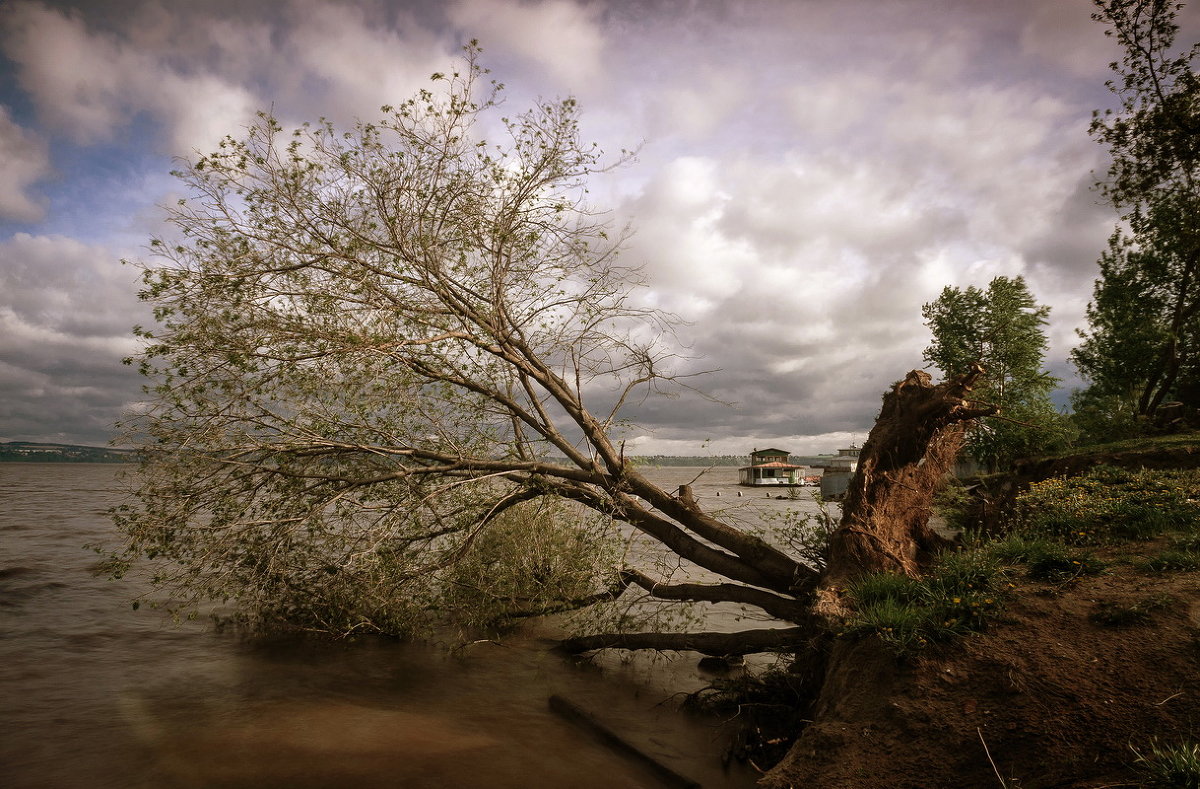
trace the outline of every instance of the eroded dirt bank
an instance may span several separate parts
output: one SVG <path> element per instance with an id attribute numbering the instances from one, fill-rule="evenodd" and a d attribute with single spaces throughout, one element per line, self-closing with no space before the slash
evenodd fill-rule
<path id="1" fill-rule="evenodd" d="M 1002 616 L 987 631 L 909 658 L 898 658 L 876 639 L 839 640 L 832 652 L 831 669 L 808 726 L 786 758 L 763 781 L 769 787 L 960 789 L 964 787 L 1091 787 L 1136 786 L 1135 748 L 1144 752 L 1152 740 L 1171 744 L 1200 739 L 1200 572 L 1153 574 L 1134 566 L 1138 554 L 1156 554 L 1162 541 L 1122 545 L 1118 553 L 1099 551 L 1098 556 L 1111 562 L 1108 573 L 1054 585 L 1018 577 Z M 1145 615 L 1125 618 L 1121 612 L 1135 609 Z"/>

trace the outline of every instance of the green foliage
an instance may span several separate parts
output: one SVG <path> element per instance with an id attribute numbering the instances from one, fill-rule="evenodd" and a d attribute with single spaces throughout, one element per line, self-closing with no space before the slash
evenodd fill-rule
<path id="1" fill-rule="evenodd" d="M 948 476 L 936 492 L 934 498 L 935 511 L 951 529 L 961 529 L 965 527 L 969 512 L 971 497 L 962 483 L 952 476 Z"/>
<path id="2" fill-rule="evenodd" d="M 796 557 L 807 566 L 821 571 L 827 566 L 830 537 L 838 527 L 837 519 L 819 493 L 811 488 L 806 488 L 817 507 L 816 513 L 796 510 L 762 511 L 757 514 L 757 523 L 747 528 L 786 547 L 790 554 Z M 795 488 L 790 488 L 789 499 L 798 499 L 804 495 Z"/>
<path id="3" fill-rule="evenodd" d="M 1071 395 L 1071 420 L 1079 434 L 1077 443 L 1088 447 L 1141 436 L 1149 432 L 1146 420 L 1136 417 L 1136 398 L 1129 394 L 1103 394 L 1103 387 L 1091 386 L 1085 389 L 1074 390 Z"/>
<path id="4" fill-rule="evenodd" d="M 1003 572 L 999 562 L 985 551 L 964 551 L 946 555 L 930 573 L 918 579 L 893 573 L 870 574 L 855 580 L 846 590 L 855 612 L 847 627 L 849 633 L 876 635 L 900 654 L 912 653 L 930 644 L 984 628 L 989 617 L 999 610 L 1002 602 Z"/>
<path id="5" fill-rule="evenodd" d="M 1006 466 L 1017 458 L 1038 454 L 1069 443 L 1075 433 L 1066 419 L 1055 409 L 1048 396 L 1059 382 L 1044 369 L 1044 358 L 1048 345 L 1044 330 L 1050 307 L 1038 305 L 1022 277 L 1010 278 L 1001 276 L 993 279 L 985 291 L 973 286 L 964 289 L 945 287 L 936 301 L 923 305 L 922 313 L 934 339 L 925 352 L 925 360 L 939 369 L 945 377 L 963 374 L 977 361 L 988 371 L 975 393 L 976 399 L 1000 406 L 1002 419 L 983 420 L 968 436 L 966 449 L 976 460 L 990 468 Z"/>
<path id="6" fill-rule="evenodd" d="M 1177 398 L 1192 406 L 1200 404 L 1200 238 L 1194 219 L 1200 207 L 1200 79 L 1193 68 L 1200 46 L 1176 48 L 1178 5 L 1168 0 L 1099 0 L 1097 18 L 1125 50 L 1121 62 L 1112 64 L 1117 77 L 1107 84 L 1120 99 L 1120 108 L 1095 114 L 1091 129 L 1094 138 L 1108 148 L 1111 164 L 1106 178 L 1097 185 L 1121 215 L 1127 228 L 1117 229 L 1100 261 L 1100 272 L 1088 310 L 1088 330 L 1079 332 L 1084 340 L 1070 355 L 1082 376 L 1090 382 L 1089 399 L 1094 404 L 1109 404 L 1088 418 L 1110 414 L 1116 427 L 1127 426 L 1127 416 L 1152 416 L 1163 402 Z M 1111 406 L 1129 409 L 1125 416 L 1114 412 Z"/>
<path id="7" fill-rule="evenodd" d="M 1193 500 L 1200 488 L 1200 474 L 1194 471 L 1165 472 L 1097 466 L 1083 476 L 1051 479 L 1036 483 L 1018 497 L 1017 503 L 1027 531 L 1055 538 L 1071 545 L 1097 545 L 1148 538 L 1169 531 L 1195 529 L 1200 523 L 1200 502 Z"/>
<path id="8" fill-rule="evenodd" d="M 1152 740 L 1144 752 L 1130 745 L 1135 757 L 1134 766 L 1144 777 L 1141 786 L 1165 789 L 1200 789 L 1200 744 L 1181 741 L 1171 745 L 1160 744 L 1157 740 Z"/>
<path id="9" fill-rule="evenodd" d="M 462 556 L 438 576 L 437 610 L 459 627 L 502 628 L 520 617 L 559 610 L 612 584 L 620 556 L 621 543 L 610 530 L 610 524 L 599 517 L 558 501 L 544 500 L 510 509 L 492 522 L 466 546 Z"/>

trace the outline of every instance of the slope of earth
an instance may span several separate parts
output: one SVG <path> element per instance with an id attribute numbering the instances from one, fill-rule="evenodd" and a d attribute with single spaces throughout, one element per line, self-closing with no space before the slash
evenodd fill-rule
<path id="1" fill-rule="evenodd" d="M 1057 585 L 1031 581 L 1013 569 L 1015 585 L 1002 615 L 985 633 L 907 658 L 897 657 L 875 638 L 843 639 L 833 650 L 830 673 L 808 726 L 786 759 L 763 780 L 770 787 L 927 789 L 993 786 L 1025 789 L 1139 786 L 1135 759 L 1155 742 L 1166 745 L 1200 740 L 1200 572 L 1150 573 L 1135 566 L 1138 555 L 1153 555 L 1163 547 L 1161 539 L 1097 553 L 1111 563 L 1106 573 Z"/>

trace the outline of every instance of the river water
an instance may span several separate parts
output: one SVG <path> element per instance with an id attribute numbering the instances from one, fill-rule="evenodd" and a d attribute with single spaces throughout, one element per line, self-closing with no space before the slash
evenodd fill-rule
<path id="1" fill-rule="evenodd" d="M 673 770 L 709 787 L 750 787 L 758 776 L 750 767 L 720 765 L 729 727 L 676 710 L 679 696 L 707 684 L 693 653 L 673 660 L 603 655 L 587 663 L 569 660 L 550 650 L 546 631 L 530 630 L 499 643 L 483 642 L 460 649 L 371 639 L 343 642 L 252 638 L 215 630 L 200 622 L 174 624 L 155 610 L 133 610 L 129 602 L 140 590 L 133 581 L 110 581 L 92 574 L 99 557 L 82 546 L 114 540 L 106 511 L 120 501 L 117 464 L 0 464 L 0 787 L 7 789 L 71 789 L 75 787 L 580 787 L 658 787 L 660 779 L 548 709 L 548 697 L 555 693 L 596 714 L 620 734 Z M 739 498 L 735 469 L 717 468 L 695 481 L 696 495 L 707 508 L 724 509 L 731 520 L 752 521 L 764 510 L 812 509 L 812 502 L 769 498 L 765 492 L 747 490 Z M 693 481 L 701 468 L 651 469 L 648 474 L 667 487 Z M 739 610 L 717 610 L 705 627 L 739 628 Z"/>

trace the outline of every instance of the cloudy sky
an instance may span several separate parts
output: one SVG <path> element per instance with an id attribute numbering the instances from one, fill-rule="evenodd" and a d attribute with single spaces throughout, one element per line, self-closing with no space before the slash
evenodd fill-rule
<path id="1" fill-rule="evenodd" d="M 1039 301 L 1052 306 L 1050 368 L 1070 386 L 1077 384 L 1067 360 L 1114 217 L 1090 188 L 1104 153 L 1086 134 L 1092 110 L 1114 102 L 1103 84 L 1118 52 L 1083 0 L 384 0 L 203 0 L 6 0 L 0 4 L 0 439 L 102 444 L 111 438 L 113 421 L 140 398 L 140 380 L 119 360 L 137 350 L 129 327 L 148 320 L 136 297 L 138 272 L 121 259 L 145 259 L 147 238 L 161 229 L 161 205 L 175 198 L 172 160 L 210 149 L 223 134 L 240 131 L 259 109 L 271 108 L 285 123 L 326 117 L 345 124 L 405 98 L 451 64 L 465 40 L 480 39 L 486 64 L 508 87 L 508 106 L 521 107 L 535 97 L 577 96 L 584 110 L 584 134 L 610 150 L 641 145 L 638 161 L 597 186 L 617 218 L 636 227 L 624 259 L 645 264 L 653 300 L 689 321 L 679 332 L 703 367 L 720 369 L 701 385 L 729 406 L 689 397 L 645 407 L 634 445 L 638 453 L 744 453 L 754 446 L 780 445 L 797 453 L 829 451 L 866 435 L 887 385 L 921 363 L 929 337 L 919 310 L 946 286 L 984 285 L 996 275 L 1025 275 Z M 1184 40 L 1197 41 L 1196 9 L 1186 10 Z"/>

